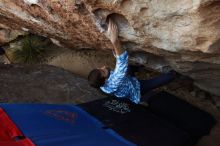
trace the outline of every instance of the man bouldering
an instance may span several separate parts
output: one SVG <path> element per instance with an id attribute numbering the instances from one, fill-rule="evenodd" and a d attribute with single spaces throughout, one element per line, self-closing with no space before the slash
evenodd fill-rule
<path id="1" fill-rule="evenodd" d="M 115 96 L 119 98 L 128 98 L 133 102 L 137 104 L 141 101 L 145 101 L 147 100 L 145 95 L 150 91 L 156 88 L 166 84 L 170 82 L 174 79 L 175 73 L 173 72 L 166 73 L 162 74 L 159 76 L 152 79 L 146 80 L 139 80 L 134 76 L 128 73 L 129 68 L 128 63 L 128 53 L 122 46 L 120 41 L 118 37 L 118 28 L 116 24 L 110 19 L 109 20 L 109 21 L 107 33 L 111 42 L 113 46 L 113 53 L 116 59 L 116 65 L 114 71 L 111 71 L 108 67 L 104 66 L 93 70 L 89 73 L 88 78 L 89 83 L 91 86 L 101 90 L 102 92 Z"/>

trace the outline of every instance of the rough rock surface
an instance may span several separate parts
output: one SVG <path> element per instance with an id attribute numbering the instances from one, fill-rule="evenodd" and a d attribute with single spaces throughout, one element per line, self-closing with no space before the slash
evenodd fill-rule
<path id="1" fill-rule="evenodd" d="M 110 17 L 118 24 L 120 31 L 120 37 L 123 42 L 124 47 L 128 49 L 130 53 L 137 52 L 142 55 L 138 55 L 133 59 L 139 62 L 143 62 L 147 66 L 148 55 L 144 54 L 147 52 L 158 56 L 162 58 L 175 70 L 194 79 L 196 85 L 215 94 L 220 95 L 220 36 L 220 0 L 168 0 L 164 1 L 154 0 L 0 0 L 0 23 L 5 25 L 14 30 L 24 30 L 51 38 L 58 44 L 67 46 L 73 48 L 81 48 L 110 49 L 111 45 L 103 32 L 106 28 L 105 20 Z"/>
<path id="2" fill-rule="evenodd" d="M 27 34 L 23 31 L 19 30 L 12 30 L 11 28 L 0 23 L 0 45 L 3 45 L 10 42 L 10 41 L 14 40 L 19 36 L 21 36 Z"/>
<path id="3" fill-rule="evenodd" d="M 69 72 L 62 69 L 47 65 L 26 65 L 18 64 L 8 65 L 0 64 L 0 81 L 1 85 L 0 94 L 0 102 L 21 103 L 64 103 L 72 104 L 75 103 L 80 103 L 85 102 L 104 97 L 104 95 L 100 94 L 94 89 L 89 86 L 87 80 L 79 77 Z"/>

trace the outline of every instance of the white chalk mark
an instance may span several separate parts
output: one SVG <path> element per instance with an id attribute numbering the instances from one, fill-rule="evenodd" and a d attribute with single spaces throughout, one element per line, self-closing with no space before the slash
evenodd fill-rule
<path id="1" fill-rule="evenodd" d="M 38 4 L 38 0 L 25 0 L 23 1 L 29 5 L 36 4 Z"/>
<path id="2" fill-rule="evenodd" d="M 21 29 L 24 31 L 28 32 L 29 30 L 29 29 L 22 27 Z"/>

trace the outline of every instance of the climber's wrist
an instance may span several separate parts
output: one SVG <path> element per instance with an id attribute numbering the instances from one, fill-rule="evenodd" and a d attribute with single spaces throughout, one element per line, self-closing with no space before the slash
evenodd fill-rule
<path id="1" fill-rule="evenodd" d="M 124 49 L 123 49 L 120 41 L 118 40 L 115 42 L 114 42 L 113 46 L 115 51 L 114 51 L 116 55 L 121 55 L 124 51 Z"/>

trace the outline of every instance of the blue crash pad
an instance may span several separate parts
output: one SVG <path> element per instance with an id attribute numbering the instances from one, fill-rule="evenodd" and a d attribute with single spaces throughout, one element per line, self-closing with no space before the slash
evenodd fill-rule
<path id="1" fill-rule="evenodd" d="M 78 107 L 70 105 L 58 105 L 36 104 L 0 104 L 0 106 L 8 115 L 11 119 L 23 133 L 27 137 L 31 139 L 36 146 L 134 146 L 136 145 L 124 139 L 119 135 L 110 129 L 103 128 L 105 126 L 93 117 L 88 114 L 82 110 Z"/>

